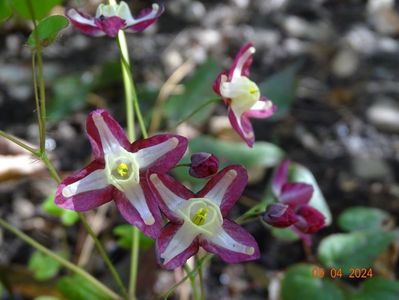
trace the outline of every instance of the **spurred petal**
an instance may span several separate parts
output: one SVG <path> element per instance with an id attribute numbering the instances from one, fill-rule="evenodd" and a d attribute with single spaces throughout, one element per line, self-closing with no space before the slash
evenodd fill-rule
<path id="1" fill-rule="evenodd" d="M 277 106 L 272 103 L 271 101 L 264 97 L 260 97 L 262 98 L 256 102 L 251 108 L 249 111 L 245 112 L 246 116 L 252 118 L 257 118 L 262 119 L 267 118 L 273 115 L 277 110 Z"/>
<path id="2" fill-rule="evenodd" d="M 223 227 L 220 230 L 215 236 L 209 239 L 203 235 L 200 239 L 200 245 L 206 250 L 220 256 L 222 260 L 228 263 L 236 263 L 244 261 L 254 260 L 260 258 L 260 252 L 257 244 L 254 238 L 243 228 L 239 225 L 227 219 L 224 219 Z"/>
<path id="3" fill-rule="evenodd" d="M 241 115 L 234 111 L 234 108 L 230 106 L 228 114 L 230 122 L 233 128 L 247 144 L 250 147 L 252 147 L 255 140 L 255 138 L 252 126 L 248 118 L 245 114 L 241 114 Z"/>
<path id="4" fill-rule="evenodd" d="M 221 210 L 222 216 L 226 215 L 241 195 L 248 181 L 248 177 L 246 169 L 241 166 L 237 165 L 232 165 L 225 168 L 215 175 L 197 195 L 200 197 L 207 198 L 214 202 L 219 206 Z"/>
<path id="5" fill-rule="evenodd" d="M 190 157 L 191 162 L 189 170 L 189 174 L 193 177 L 198 178 L 204 178 L 208 177 L 217 173 L 219 167 L 219 163 L 218 158 L 214 155 L 210 153 L 202 152 L 198 152 L 200 153 L 195 153 Z"/>
<path id="6" fill-rule="evenodd" d="M 119 30 L 123 29 L 125 25 L 125 21 L 119 17 L 118 16 L 114 16 L 108 17 L 101 16 L 101 17 L 95 20 L 96 26 L 104 32 L 110 37 L 115 38 L 118 34 Z"/>
<path id="7" fill-rule="evenodd" d="M 94 161 L 76 174 L 66 178 L 61 182 L 56 191 L 55 202 L 59 207 L 79 211 L 86 211 L 97 207 L 112 200 L 112 193 L 113 187 L 106 182 L 106 178 L 101 174 L 105 164 L 95 161 Z M 74 184 L 78 182 L 81 184 Z"/>
<path id="8" fill-rule="evenodd" d="M 312 234 L 318 231 L 325 226 L 325 218 L 323 214 L 316 209 L 308 205 L 303 205 L 297 210 L 297 214 L 300 218 L 300 221 L 295 224 L 295 225 L 298 229 L 304 233 L 308 234 Z"/>
<path id="9" fill-rule="evenodd" d="M 296 216 L 295 212 L 292 208 L 285 204 L 280 203 L 277 203 L 269 205 L 263 217 L 264 221 L 269 224 L 275 227 L 278 227 L 283 228 L 288 227 L 292 225 L 298 221 L 298 217 Z"/>
<path id="10" fill-rule="evenodd" d="M 184 154 L 187 148 L 187 139 L 182 136 L 170 134 L 160 134 L 147 139 L 139 140 L 133 143 L 130 148 L 130 152 L 137 152 L 137 160 L 141 170 L 146 169 L 150 170 L 151 172 L 164 173 L 168 171 L 178 163 Z"/>
<path id="11" fill-rule="evenodd" d="M 156 200 L 151 191 L 145 176 L 140 176 L 140 184 L 134 184 L 122 192 L 118 190 L 115 191 L 115 197 L 114 199 L 119 210 L 122 215 L 127 221 L 140 229 L 147 235 L 153 238 L 156 238 L 162 226 L 162 219 Z"/>
<path id="12" fill-rule="evenodd" d="M 229 73 L 229 80 L 232 80 L 233 77 L 240 76 L 249 76 L 250 72 L 249 73 L 249 68 L 252 63 L 253 57 L 254 52 L 255 54 L 255 49 L 252 44 L 253 43 L 247 43 L 241 48 L 236 56 Z"/>
<path id="13" fill-rule="evenodd" d="M 313 186 L 305 183 L 295 182 L 297 183 L 287 183 L 283 184 L 279 198 L 279 199 L 282 203 L 290 205 L 292 207 L 296 207 L 299 205 L 307 204 L 310 200 L 312 196 L 313 192 Z"/>
<path id="14" fill-rule="evenodd" d="M 68 18 L 72 24 L 74 26 L 79 30 L 88 35 L 95 36 L 104 36 L 105 34 L 97 25 L 95 21 L 95 18 L 89 16 L 75 9 L 70 9 L 66 10 L 65 14 Z"/>
<path id="15" fill-rule="evenodd" d="M 130 145 L 128 141 L 124 131 L 117 121 L 113 119 L 107 111 L 101 109 L 97 109 L 89 114 L 86 123 L 86 128 L 89 139 L 91 143 L 94 155 L 97 158 L 103 158 L 105 152 L 106 153 L 117 152 L 120 147 L 127 149 L 129 149 Z"/>
<path id="16" fill-rule="evenodd" d="M 185 227 L 184 225 L 178 224 L 168 223 L 161 231 L 156 241 L 156 251 L 159 263 L 164 267 L 168 269 L 174 269 L 183 265 L 187 260 L 189 258 L 197 253 L 199 248 L 198 244 L 198 240 L 196 236 L 191 233 L 190 228 L 192 227 Z"/>
<path id="17" fill-rule="evenodd" d="M 278 197 L 280 196 L 282 187 L 288 180 L 289 161 L 288 160 L 284 160 L 279 166 L 275 172 L 272 182 L 272 190 L 275 196 Z"/>
<path id="18" fill-rule="evenodd" d="M 127 22 L 125 29 L 127 32 L 140 32 L 147 28 L 147 27 L 151 25 L 161 16 L 164 11 L 164 6 L 161 4 L 154 3 L 151 8 L 144 9 L 140 12 L 138 16 L 134 17 L 135 18 L 126 19 L 126 24 Z"/>
<path id="19" fill-rule="evenodd" d="M 157 197 L 159 206 L 164 214 L 168 217 L 168 219 L 174 222 L 178 222 L 182 221 L 177 213 L 178 209 L 184 206 L 185 201 L 191 198 L 195 198 L 195 195 L 181 184 L 170 176 L 165 174 L 150 174 L 150 180 L 151 186 L 154 193 Z"/>

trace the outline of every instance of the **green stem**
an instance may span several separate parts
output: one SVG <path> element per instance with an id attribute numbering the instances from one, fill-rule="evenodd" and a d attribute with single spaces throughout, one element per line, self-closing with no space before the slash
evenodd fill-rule
<path id="1" fill-rule="evenodd" d="M 190 283 L 192 288 L 192 292 L 194 300 L 199 300 L 198 295 L 198 293 L 195 280 L 195 273 L 193 276 L 190 269 L 186 263 L 183 268 L 189 277 Z"/>
<path id="2" fill-rule="evenodd" d="M 203 264 L 198 262 L 200 262 L 200 261 L 198 256 L 196 254 L 195 260 L 198 266 L 198 273 L 200 288 L 200 299 L 203 300 L 205 299 L 205 289 L 204 284 L 203 271 L 203 267 L 202 269 Z"/>
<path id="3" fill-rule="evenodd" d="M 1 136 L 9 140 L 26 150 L 32 153 L 33 155 L 38 156 L 38 151 L 35 149 L 29 146 L 23 142 L 21 141 L 17 138 L 13 136 L 8 134 L 5 132 L 1 130 L 0 131 L 0 136 Z"/>
<path id="4" fill-rule="evenodd" d="M 58 262 L 66 268 L 78 274 L 83 277 L 91 283 L 105 294 L 109 296 L 113 299 L 121 299 L 118 295 L 110 289 L 104 285 L 91 275 L 87 272 L 79 267 L 63 258 L 52 251 L 43 246 L 36 241 L 25 234 L 21 231 L 5 221 L 4 219 L 0 218 L 0 226 L 4 227 L 7 230 L 11 232 L 30 245 L 39 251 L 48 256 L 52 258 Z"/>
<path id="5" fill-rule="evenodd" d="M 174 292 L 174 290 L 178 287 L 188 279 L 196 275 L 200 265 L 207 262 L 208 260 L 212 258 L 213 255 L 211 254 L 206 254 L 199 260 L 197 266 L 191 271 L 182 279 L 174 285 L 164 294 L 163 299 L 166 300 L 168 299 L 170 295 Z"/>
<path id="6" fill-rule="evenodd" d="M 211 98 L 199 106 L 194 110 L 187 116 L 177 123 L 175 126 L 176 127 L 180 125 L 188 120 L 200 111 L 209 105 L 213 103 L 216 103 L 220 101 L 222 99 L 220 98 Z"/>

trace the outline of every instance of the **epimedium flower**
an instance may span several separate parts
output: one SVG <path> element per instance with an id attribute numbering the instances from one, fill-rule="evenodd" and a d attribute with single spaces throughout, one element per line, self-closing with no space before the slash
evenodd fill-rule
<path id="1" fill-rule="evenodd" d="M 221 257 L 221 259 L 229 263 L 236 263 L 256 259 L 260 256 L 259 249 L 255 240 L 248 232 L 239 225 L 227 218 L 227 214 L 238 199 L 246 186 L 248 178 L 246 170 L 242 166 L 234 165 L 225 168 L 213 177 L 202 190 L 195 194 L 166 174 L 150 174 L 151 185 L 159 200 L 161 209 L 170 221 L 161 231 L 156 241 L 156 250 L 159 263 L 167 269 L 172 269 L 183 265 L 187 259 L 197 253 L 200 247 Z"/>
<path id="2" fill-rule="evenodd" d="M 198 152 L 200 153 L 195 153 L 191 156 L 190 160 L 191 160 L 189 171 L 189 173 L 192 177 L 199 178 L 203 178 L 208 177 L 217 173 L 219 166 L 219 162 L 216 156 L 210 153 L 202 152 Z"/>
<path id="3" fill-rule="evenodd" d="M 187 148 L 187 139 L 181 136 L 169 134 L 162 134 L 130 143 L 120 125 L 104 110 L 98 109 L 89 114 L 86 124 L 87 133 L 93 150 L 94 160 L 84 168 L 75 174 L 64 179 L 57 188 L 55 202 L 60 207 L 77 211 L 86 211 L 92 209 L 112 200 L 114 200 L 122 216 L 130 223 L 138 227 L 146 234 L 155 238 L 162 226 L 162 219 L 157 202 L 150 188 L 148 180 L 148 173 L 164 173 L 170 170 L 180 160 Z"/>
<path id="4" fill-rule="evenodd" d="M 120 0 L 120 3 L 110 4 L 100 4 L 96 11 L 95 17 L 88 16 L 80 11 L 72 8 L 66 11 L 66 15 L 74 26 L 85 34 L 93 36 L 102 36 L 106 35 L 111 37 L 115 37 L 118 34 L 119 30 L 123 30 L 127 32 L 141 32 L 156 21 L 164 11 L 163 5 L 154 3 L 151 8 L 144 9 L 135 17 L 133 17 L 129 8 L 126 2 Z"/>
<path id="5" fill-rule="evenodd" d="M 263 218 L 265 222 L 273 226 L 282 228 L 287 227 L 291 227 L 299 236 L 305 240 L 308 239 L 307 235 L 315 233 L 325 226 L 325 216 L 315 208 L 309 205 L 313 192 L 313 186 L 306 183 L 300 182 L 288 182 L 289 165 L 289 161 L 285 160 L 277 169 L 276 173 L 272 181 L 272 188 L 274 195 L 279 199 L 277 203 L 269 205 Z"/>
<path id="6" fill-rule="evenodd" d="M 220 73 L 213 84 L 213 88 L 216 93 L 222 97 L 228 107 L 228 116 L 233 128 L 248 145 L 252 148 L 255 138 L 253 129 L 249 118 L 267 118 L 273 115 L 277 108 L 272 102 L 265 97 L 261 96 L 259 88 L 257 84 L 248 78 L 250 74 L 249 68 L 253 60 L 253 55 L 256 51 L 252 43 L 246 43 L 239 51 L 229 71 Z"/>

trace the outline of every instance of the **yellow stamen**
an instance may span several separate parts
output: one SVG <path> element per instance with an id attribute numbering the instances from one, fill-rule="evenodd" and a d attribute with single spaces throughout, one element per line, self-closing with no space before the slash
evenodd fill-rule
<path id="1" fill-rule="evenodd" d="M 200 226 L 204 224 L 205 223 L 208 211 L 208 208 L 199 208 L 192 219 L 192 222 L 197 225 Z"/>
<path id="2" fill-rule="evenodd" d="M 119 176 L 123 178 L 128 176 L 129 170 L 129 168 L 127 164 L 125 163 L 120 163 L 116 169 L 116 173 L 117 172 Z"/>

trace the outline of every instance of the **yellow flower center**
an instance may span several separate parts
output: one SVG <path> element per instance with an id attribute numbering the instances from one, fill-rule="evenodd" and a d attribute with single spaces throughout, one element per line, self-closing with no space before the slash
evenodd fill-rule
<path id="1" fill-rule="evenodd" d="M 129 168 L 127 164 L 122 162 L 122 163 L 119 164 L 116 169 L 117 174 L 122 178 L 126 178 L 129 174 Z"/>
<path id="2" fill-rule="evenodd" d="M 192 222 L 197 225 L 200 226 L 204 224 L 205 223 L 208 212 L 208 208 L 206 207 L 204 208 L 199 208 L 194 215 L 192 219 Z"/>

